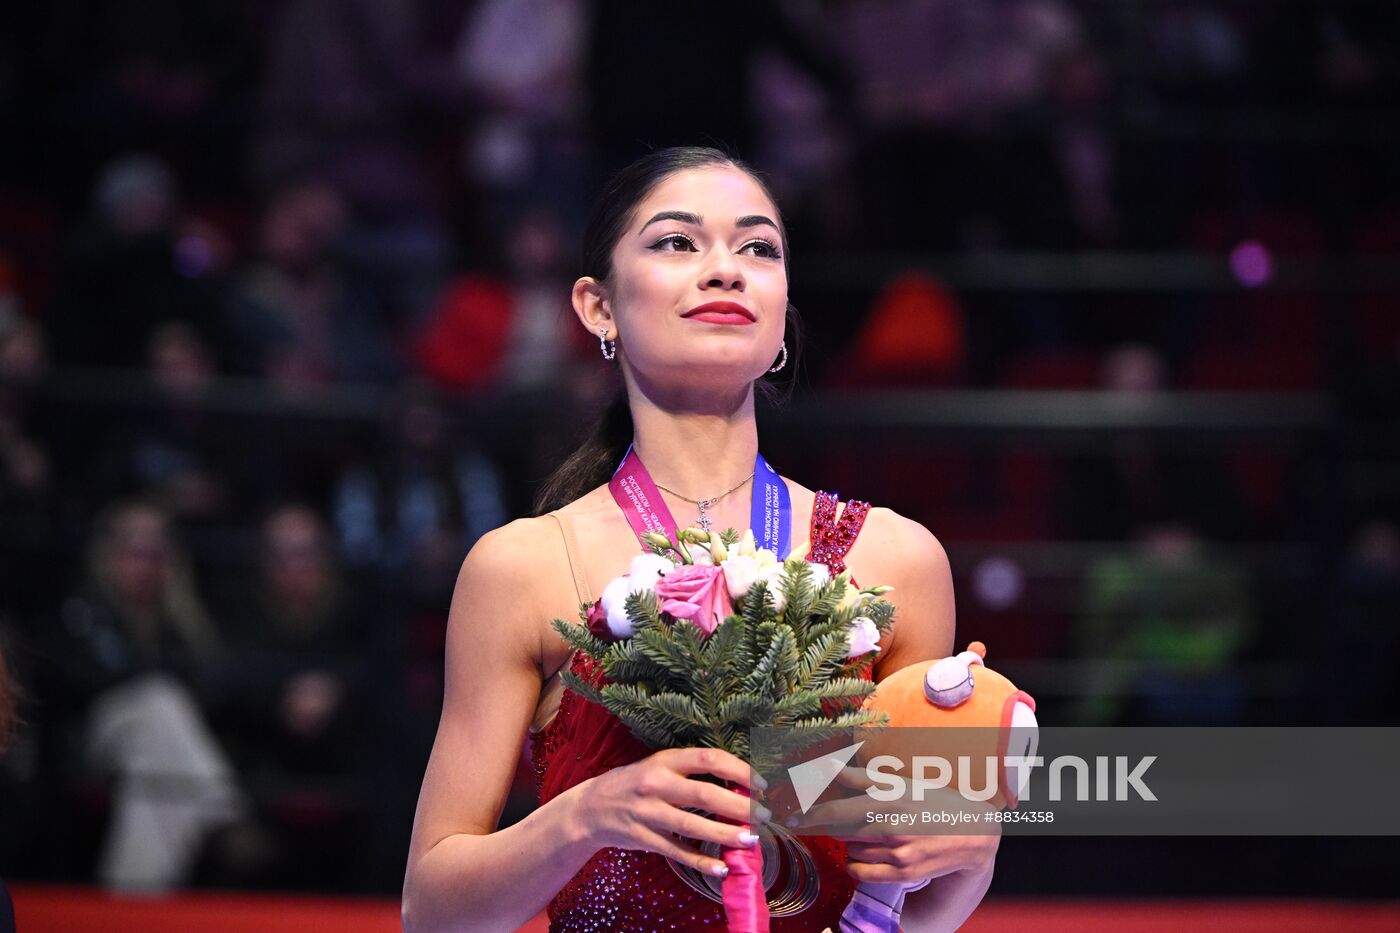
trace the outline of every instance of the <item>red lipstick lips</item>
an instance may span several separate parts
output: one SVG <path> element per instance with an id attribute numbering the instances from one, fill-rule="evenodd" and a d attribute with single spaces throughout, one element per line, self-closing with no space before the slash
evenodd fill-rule
<path id="1" fill-rule="evenodd" d="M 755 318 L 752 312 L 743 306 L 733 302 L 722 301 L 707 303 L 690 309 L 682 317 L 717 324 L 749 325 L 755 323 Z"/>

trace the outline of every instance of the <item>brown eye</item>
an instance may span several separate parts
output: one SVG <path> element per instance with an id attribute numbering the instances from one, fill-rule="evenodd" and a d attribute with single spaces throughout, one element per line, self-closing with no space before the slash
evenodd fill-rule
<path id="1" fill-rule="evenodd" d="M 657 251 L 670 251 L 675 252 L 686 251 L 695 252 L 693 240 L 681 234 L 673 234 L 662 238 L 650 248 Z"/>
<path id="2" fill-rule="evenodd" d="M 741 247 L 740 251 L 748 250 L 752 247 L 754 250 L 753 255 L 761 258 L 776 259 L 781 258 L 781 253 L 775 243 L 762 239 L 758 239 L 750 242 Z"/>

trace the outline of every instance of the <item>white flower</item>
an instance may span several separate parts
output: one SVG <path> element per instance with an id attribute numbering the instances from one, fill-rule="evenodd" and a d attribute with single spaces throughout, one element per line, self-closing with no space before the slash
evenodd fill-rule
<path id="1" fill-rule="evenodd" d="M 764 580 L 781 605 L 782 597 L 778 589 L 778 582 L 781 578 L 782 565 L 778 561 L 775 553 L 769 549 L 758 548 L 750 555 L 742 555 L 730 550 L 729 555 L 721 564 L 731 598 L 737 600 L 744 596 L 758 579 Z"/>
<path id="2" fill-rule="evenodd" d="M 612 580 L 604 589 L 600 598 L 603 608 L 607 615 L 608 628 L 616 639 L 630 638 L 634 633 L 633 626 L 627 615 L 626 608 L 626 600 L 631 593 L 653 592 L 660 574 L 649 573 L 642 576 L 623 575 Z M 659 559 L 670 565 L 670 561 L 657 555 L 650 555 Z"/>
<path id="3" fill-rule="evenodd" d="M 634 557 L 630 564 L 628 576 L 639 583 L 648 582 L 653 586 L 658 578 L 676 566 L 669 558 L 653 553 L 643 553 Z"/>
<path id="4" fill-rule="evenodd" d="M 758 578 L 758 564 L 755 558 L 731 554 L 721 565 L 731 599 L 737 600 L 743 597 Z"/>
<path id="5" fill-rule="evenodd" d="M 867 616 L 857 616 L 851 623 L 847 631 L 848 641 L 848 657 L 857 657 L 873 651 L 878 652 L 879 631 L 874 622 Z"/>
<path id="6" fill-rule="evenodd" d="M 826 564 L 811 562 L 809 565 L 811 572 L 811 581 L 814 588 L 819 588 L 827 583 L 831 578 L 831 574 L 829 569 Z"/>

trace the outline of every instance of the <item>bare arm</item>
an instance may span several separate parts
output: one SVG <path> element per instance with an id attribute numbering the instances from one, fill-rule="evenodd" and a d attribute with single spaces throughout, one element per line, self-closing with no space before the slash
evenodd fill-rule
<path id="1" fill-rule="evenodd" d="M 548 611 L 539 595 L 541 578 L 554 571 L 567 580 L 567 569 L 550 567 L 547 558 L 554 541 L 541 539 L 540 527 L 524 519 L 484 536 L 464 562 L 449 617 L 443 714 L 423 783 L 415 819 L 403 895 L 403 926 L 407 933 L 460 930 L 512 932 L 534 917 L 595 852 L 607 845 L 658 852 L 704 872 L 722 868 L 724 863 L 676 840 L 673 835 L 737 845 L 737 827 L 684 810 L 695 806 L 740 823 L 749 818 L 749 798 L 689 776 L 705 772 L 747 786 L 750 769 L 736 757 L 715 749 L 670 749 L 582 782 L 554 798 L 519 823 L 494 832 L 542 683 L 535 659 L 539 656 L 540 616 Z"/>
<path id="2" fill-rule="evenodd" d="M 518 522 L 484 536 L 465 560 L 456 587 L 448 623 L 444 707 L 418 802 L 404 888 L 403 923 L 409 933 L 439 930 L 515 930 L 537 914 L 592 853 L 569 813 L 572 798 L 567 793 L 511 827 L 494 833 L 541 685 L 535 658 L 538 620 L 528 617 L 535 608 L 523 568 L 540 565 L 539 555 L 531 562 L 531 534 Z"/>

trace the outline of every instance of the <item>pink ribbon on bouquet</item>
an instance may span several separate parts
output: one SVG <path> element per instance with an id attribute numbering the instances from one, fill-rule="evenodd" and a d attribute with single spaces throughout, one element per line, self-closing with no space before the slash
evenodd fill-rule
<path id="1" fill-rule="evenodd" d="M 728 929 L 731 933 L 770 933 L 770 917 L 765 890 L 762 879 L 763 861 L 760 845 L 756 844 L 750 847 L 726 847 L 722 859 L 730 870 L 722 883 L 721 891 Z M 735 787 L 742 796 L 749 797 L 749 791 L 743 787 Z M 751 832 L 750 824 L 740 824 L 743 831 Z"/>

